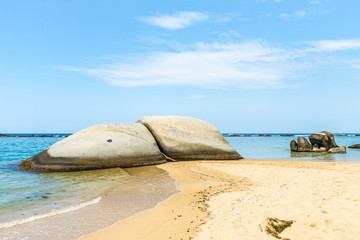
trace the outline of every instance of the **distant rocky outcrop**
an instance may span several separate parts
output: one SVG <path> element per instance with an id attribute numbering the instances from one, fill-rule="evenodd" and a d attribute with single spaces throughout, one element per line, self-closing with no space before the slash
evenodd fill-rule
<path id="1" fill-rule="evenodd" d="M 131 167 L 164 163 L 168 160 L 234 160 L 243 158 L 229 144 L 222 135 L 213 125 L 195 118 L 171 116 L 165 117 L 143 117 L 139 119 L 137 123 L 122 123 L 102 124 L 93 126 L 78 132 L 54 144 L 42 152 L 22 162 L 20 166 L 23 170 L 38 171 L 72 171 L 118 167 Z"/>
<path id="2" fill-rule="evenodd" d="M 244 137 L 247 135 L 241 134 L 229 134 L 228 137 Z"/>
<path id="3" fill-rule="evenodd" d="M 19 138 L 20 136 L 20 138 L 29 137 L 67 137 L 70 135 L 58 134 L 10 134 L 12 135 L 8 134 L 0 134 L 0 137 L 9 138 L 15 137 Z"/>
<path id="4" fill-rule="evenodd" d="M 356 144 L 354 145 L 348 146 L 348 148 L 359 149 L 360 149 L 360 144 Z"/>
<path id="5" fill-rule="evenodd" d="M 157 142 L 162 152 L 169 157 L 178 160 L 233 160 L 240 159 L 243 157 L 233 149 L 216 127 L 204 121 L 195 118 L 175 116 L 148 116 L 139 118 L 137 122 L 145 125 L 153 135 Z"/>
<path id="6" fill-rule="evenodd" d="M 292 152 L 318 152 L 339 153 L 346 153 L 346 147 L 344 146 L 339 147 L 336 143 L 335 140 L 334 136 L 331 132 L 327 131 L 321 131 L 323 132 L 315 133 L 309 136 L 310 143 L 303 137 L 302 136 L 298 137 L 297 142 L 293 139 L 290 144 L 290 148 Z"/>

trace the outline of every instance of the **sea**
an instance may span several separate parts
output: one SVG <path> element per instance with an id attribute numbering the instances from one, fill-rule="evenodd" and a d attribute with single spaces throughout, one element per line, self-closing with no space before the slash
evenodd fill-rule
<path id="1" fill-rule="evenodd" d="M 127 218 L 137 213 L 153 207 L 178 192 L 175 180 L 170 177 L 167 172 L 154 166 L 150 166 L 122 169 L 118 168 L 80 172 L 38 173 L 20 171 L 18 165 L 24 160 L 44 150 L 56 142 L 65 138 L 69 134 L 16 134 L 18 137 L 0 137 L 0 239 L 54 239 L 74 239 L 111 225 L 122 219 Z M 305 153 L 290 153 L 290 141 L 300 136 L 309 137 L 309 133 L 273 133 L 267 134 L 245 133 L 226 133 L 223 134 L 232 147 L 236 150 L 246 159 L 254 159 L 285 160 L 292 161 L 296 160 L 338 162 L 360 162 L 360 149 L 347 149 L 347 154 Z M 338 133 L 335 138 L 338 145 L 343 145 L 347 146 L 360 143 L 360 136 L 356 133 Z"/>

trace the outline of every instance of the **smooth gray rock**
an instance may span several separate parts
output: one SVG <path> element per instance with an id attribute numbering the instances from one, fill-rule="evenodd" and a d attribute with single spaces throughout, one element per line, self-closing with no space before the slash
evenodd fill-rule
<path id="1" fill-rule="evenodd" d="M 298 150 L 297 142 L 294 140 L 292 140 L 290 144 L 291 153 L 292 152 L 297 152 Z"/>
<path id="2" fill-rule="evenodd" d="M 299 136 L 297 140 L 297 151 L 300 152 L 310 152 L 312 148 L 311 144 L 309 143 L 307 139 L 301 136 Z"/>
<path id="3" fill-rule="evenodd" d="M 328 151 L 328 153 L 346 153 L 346 147 L 344 146 L 340 146 L 342 147 L 338 147 L 330 148 Z"/>
<path id="4" fill-rule="evenodd" d="M 349 148 L 360 149 L 360 144 L 354 144 L 356 145 L 352 145 L 347 148 Z"/>
<path id="5" fill-rule="evenodd" d="M 117 167 L 130 167 L 155 164 L 167 162 L 160 151 L 155 140 L 152 135 L 144 125 L 137 123 L 113 123 L 111 124 L 102 124 L 93 126 L 76 133 L 54 144 L 44 151 L 22 162 L 20 166 L 25 170 L 44 171 L 71 171 Z"/>
<path id="6" fill-rule="evenodd" d="M 177 160 L 235 160 L 240 159 L 243 157 L 233 149 L 216 127 L 204 121 L 195 118 L 175 116 L 146 116 L 138 119 L 137 122 L 145 125 L 153 135 L 160 147 L 161 151 L 171 158 Z"/>

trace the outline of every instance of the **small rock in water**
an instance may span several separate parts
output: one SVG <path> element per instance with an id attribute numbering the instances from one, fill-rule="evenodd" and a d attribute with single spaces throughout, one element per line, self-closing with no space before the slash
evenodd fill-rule
<path id="1" fill-rule="evenodd" d="M 347 148 L 349 148 L 360 149 L 360 144 L 354 144 L 356 145 L 352 145 Z"/>
<path id="2" fill-rule="evenodd" d="M 112 141 L 112 139 L 108 139 L 107 142 L 111 143 Z"/>
<path id="3" fill-rule="evenodd" d="M 47 199 L 49 197 L 47 195 L 43 195 L 42 198 Z"/>
<path id="4" fill-rule="evenodd" d="M 328 151 L 328 153 L 346 153 L 346 147 L 344 146 L 340 146 L 342 147 L 338 147 L 330 148 Z"/>

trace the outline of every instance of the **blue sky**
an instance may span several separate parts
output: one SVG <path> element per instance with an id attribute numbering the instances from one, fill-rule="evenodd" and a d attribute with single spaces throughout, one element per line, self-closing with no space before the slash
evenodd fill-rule
<path id="1" fill-rule="evenodd" d="M 256 0 L 230 1 L 198 0 L 166 1 L 162 0 L 144 1 L 82 1 L 78 0 L 26 1 L 0 1 L 0 132 L 74 132 L 95 124 L 109 122 L 134 122 L 139 117 L 145 115 L 180 115 L 196 117 L 212 123 L 223 132 L 313 132 L 327 129 L 336 132 L 359 132 L 360 47 L 359 16 L 360 2 L 356 0 L 343 1 L 335 0 Z"/>

